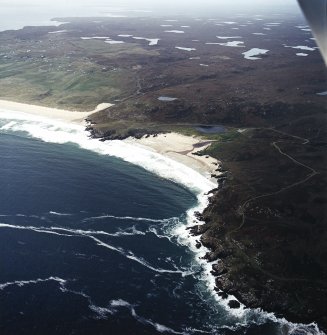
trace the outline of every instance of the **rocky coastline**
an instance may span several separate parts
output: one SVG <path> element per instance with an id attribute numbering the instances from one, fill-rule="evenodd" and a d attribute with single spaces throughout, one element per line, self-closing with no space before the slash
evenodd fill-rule
<path id="1" fill-rule="evenodd" d="M 257 201 L 247 205 L 245 210 L 251 214 L 246 219 L 254 226 L 248 231 L 240 232 L 240 224 L 243 219 L 242 209 L 240 204 L 249 197 L 248 189 L 238 185 L 245 181 L 239 180 L 234 165 L 217 152 L 214 148 L 210 147 L 199 154 L 218 156 L 221 163 L 215 170 L 216 174 L 211 175 L 218 180 L 218 186 L 210 192 L 210 203 L 203 213 L 196 213 L 198 219 L 203 224 L 193 226 L 190 230 L 190 234 L 199 237 L 197 247 L 205 246 L 208 250 L 204 258 L 209 262 L 213 262 L 211 273 L 215 276 L 216 293 L 225 300 L 231 294 L 237 299 L 229 301 L 230 308 L 239 308 L 241 302 L 248 308 L 260 308 L 268 312 L 273 312 L 278 317 L 283 317 L 292 322 L 308 324 L 313 322 L 317 323 L 321 330 L 327 331 L 326 304 L 326 289 L 323 278 L 314 279 L 305 273 L 299 276 L 298 269 L 291 269 L 289 273 L 283 271 L 283 267 L 287 267 L 289 261 L 294 261 L 294 259 L 287 259 L 289 255 L 285 255 L 286 262 L 282 267 L 277 264 L 284 261 L 280 258 L 280 253 L 269 253 L 260 242 L 265 241 L 267 235 L 271 235 L 277 232 L 261 231 L 252 221 L 251 215 L 256 216 L 260 210 L 258 206 L 263 204 Z M 104 141 L 114 139 L 123 140 L 127 136 L 117 136 L 113 133 L 102 132 L 92 127 L 91 119 L 87 128 L 91 137 Z M 261 216 L 262 221 L 269 219 L 269 212 L 275 211 L 281 213 L 272 196 L 270 208 L 266 210 L 265 217 Z M 275 241 L 276 236 L 270 236 L 268 243 L 276 243 L 276 248 L 280 248 L 284 252 L 289 251 L 280 240 Z M 138 138 L 145 136 L 157 136 L 157 133 L 139 133 L 129 135 Z M 293 243 L 301 243 L 300 239 Z M 251 207 L 257 209 L 251 211 Z M 228 150 L 228 143 L 225 149 Z"/>
<path id="2" fill-rule="evenodd" d="M 197 217 L 202 223 L 191 228 L 190 233 L 195 236 L 199 236 L 199 244 L 209 249 L 204 258 L 209 262 L 213 262 L 211 274 L 215 275 L 216 293 L 224 299 L 231 295 L 248 308 L 259 308 L 268 312 L 272 312 L 278 317 L 283 317 L 292 322 L 306 324 L 317 323 L 321 331 L 327 332 L 326 301 L 326 285 L 322 274 L 316 269 L 317 273 L 313 276 L 310 272 L 316 265 L 311 264 L 315 261 L 310 259 L 306 267 L 302 264 L 304 273 L 300 276 L 298 270 L 292 269 L 283 273 L 281 263 L 295 260 L 289 255 L 285 255 L 285 259 L 279 258 L 274 252 L 270 255 L 260 243 L 266 239 L 260 231 L 254 232 L 245 231 L 243 236 L 238 230 L 243 217 L 240 212 L 239 199 L 243 195 L 236 195 L 232 177 L 230 172 L 224 171 L 224 176 L 220 180 L 219 187 L 213 191 L 209 206 L 202 213 L 198 213 Z M 290 251 L 277 240 L 276 247 L 280 247 L 282 252 Z M 237 301 L 231 300 L 230 308 L 236 308 L 240 306 Z M 288 243 L 292 243 L 290 238 Z"/>

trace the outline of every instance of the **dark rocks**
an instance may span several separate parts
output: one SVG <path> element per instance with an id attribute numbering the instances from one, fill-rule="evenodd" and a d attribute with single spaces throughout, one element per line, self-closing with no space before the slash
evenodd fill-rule
<path id="1" fill-rule="evenodd" d="M 216 170 L 217 171 L 223 173 L 223 172 L 227 172 L 222 166 L 217 164 L 218 166 Z"/>
<path id="2" fill-rule="evenodd" d="M 211 273 L 215 276 L 219 276 L 227 273 L 227 269 L 222 261 L 220 261 L 217 263 L 212 265 L 212 269 Z"/>
<path id="3" fill-rule="evenodd" d="M 234 294 L 235 289 L 233 283 L 226 277 L 228 276 L 219 276 L 221 277 L 217 277 L 215 281 L 217 288 L 225 292 L 227 292 L 230 294 Z"/>
<path id="4" fill-rule="evenodd" d="M 204 221 L 204 217 L 203 214 L 197 211 L 194 213 L 195 218 L 200 221 Z"/>
<path id="5" fill-rule="evenodd" d="M 215 188 L 211 190 L 206 194 L 208 195 L 215 194 L 219 189 L 220 188 Z"/>
<path id="6" fill-rule="evenodd" d="M 230 250 L 226 247 L 221 246 L 221 241 L 213 237 L 202 235 L 200 240 L 204 246 L 211 250 L 211 251 L 207 253 L 204 257 L 206 259 L 210 262 L 219 259 L 223 259 L 230 255 L 231 254 L 231 250 Z"/>
<path id="7" fill-rule="evenodd" d="M 220 296 L 223 300 L 224 298 L 224 300 L 228 298 L 228 294 L 226 292 L 222 291 L 221 291 L 218 289 L 217 288 L 218 294 L 217 292 L 218 296 Z"/>
<path id="8" fill-rule="evenodd" d="M 228 178 L 229 176 L 228 172 L 225 171 L 219 174 L 215 174 L 218 184 L 220 185 L 225 182 Z M 216 171 L 219 171 L 220 172 L 218 168 Z"/>
<path id="9" fill-rule="evenodd" d="M 196 236 L 204 234 L 208 228 L 206 225 L 195 225 L 195 226 L 188 228 L 187 228 L 190 232 L 190 233 L 192 236 Z"/>
<path id="10" fill-rule="evenodd" d="M 197 240 L 196 243 L 196 247 L 197 249 L 201 248 L 202 245 L 200 241 Z"/>
<path id="11" fill-rule="evenodd" d="M 233 309 L 237 309 L 240 308 L 240 303 L 236 300 L 232 300 L 228 302 L 228 306 Z"/>
<path id="12" fill-rule="evenodd" d="M 197 156 L 201 156 L 203 155 L 199 152 L 193 152 L 190 154 Z"/>
<path id="13" fill-rule="evenodd" d="M 86 127 L 86 131 L 87 131 L 90 133 L 90 137 L 94 139 L 101 139 L 101 141 L 110 140 L 108 139 L 113 139 L 114 136 L 116 132 L 115 130 L 111 130 L 105 131 L 105 132 L 95 128 L 90 125 Z"/>
<path id="14" fill-rule="evenodd" d="M 222 182 L 226 180 L 227 178 L 227 176 L 221 175 L 214 175 L 218 177 L 216 177 L 218 182 Z"/>
<path id="15" fill-rule="evenodd" d="M 220 176 L 216 174 L 211 174 L 211 178 L 216 178 L 216 179 L 220 178 Z"/>
<path id="16" fill-rule="evenodd" d="M 207 252 L 203 258 L 204 259 L 208 261 L 208 262 L 212 262 L 219 259 L 219 255 L 214 252 Z"/>
<path id="17" fill-rule="evenodd" d="M 91 120 L 93 119 L 85 118 L 85 122 L 89 123 L 89 125 L 92 125 L 90 126 L 95 125 L 97 124 L 97 123 L 93 121 Z"/>
<path id="18" fill-rule="evenodd" d="M 212 251 L 214 251 L 218 249 L 220 245 L 220 240 L 217 238 L 210 235 L 204 232 L 200 239 L 204 246 L 211 250 Z"/>

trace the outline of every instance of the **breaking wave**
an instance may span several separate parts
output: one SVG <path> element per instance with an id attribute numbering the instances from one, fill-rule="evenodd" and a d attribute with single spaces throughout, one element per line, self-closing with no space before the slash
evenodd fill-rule
<path id="1" fill-rule="evenodd" d="M 121 299 L 117 299 L 119 300 L 112 300 L 109 305 L 113 308 L 125 308 L 129 309 L 130 312 L 133 317 L 139 322 L 145 325 L 149 325 L 155 328 L 155 330 L 161 333 L 181 334 L 183 335 L 183 334 L 187 335 L 187 333 L 181 332 L 176 331 L 171 328 L 155 322 L 150 319 L 145 318 L 137 314 L 133 305 L 126 301 Z"/>
<path id="2" fill-rule="evenodd" d="M 41 283 L 52 281 L 59 283 L 59 284 L 62 288 L 64 284 L 65 285 L 67 281 L 61 278 L 51 276 L 51 277 L 44 279 L 27 280 L 16 281 L 8 282 L 0 284 L 0 290 L 3 290 L 9 287 L 13 286 L 24 287 L 22 286 L 32 285 L 36 284 Z"/>
<path id="3" fill-rule="evenodd" d="M 183 277 L 194 273 L 190 271 L 186 271 L 178 269 L 174 270 L 167 269 L 163 269 L 159 267 L 155 267 L 150 264 L 142 258 L 135 255 L 131 251 L 127 251 L 122 248 L 114 246 L 104 242 L 93 235 L 97 235 L 120 236 L 102 231 L 85 230 L 64 228 L 58 227 L 45 227 L 23 226 L 18 226 L 9 224 L 5 224 L 1 223 L 0 228 L 5 228 L 25 230 L 29 230 L 34 232 L 41 233 L 51 234 L 68 237 L 85 237 L 90 239 L 94 241 L 97 245 L 118 253 L 130 260 L 131 260 L 155 272 L 160 273 L 180 274 Z M 59 233 L 58 231 L 63 232 L 65 233 Z"/>
<path id="4" fill-rule="evenodd" d="M 86 218 L 82 221 L 85 222 L 90 221 L 101 220 L 109 218 L 117 220 L 122 220 L 137 221 L 141 221 L 155 223 L 160 223 L 164 222 L 168 220 L 174 219 L 175 218 L 167 219 L 156 219 L 137 217 L 133 217 L 127 216 L 123 217 L 113 216 L 115 215 L 104 214 L 104 215 Z"/>
<path id="5" fill-rule="evenodd" d="M 2 109 L 0 112 L 0 119 L 9 121 L 0 128 L 3 131 L 9 131 L 22 132 L 46 142 L 62 144 L 67 143 L 73 143 L 84 149 L 92 151 L 102 155 L 107 155 L 116 157 L 133 164 L 140 166 L 149 171 L 156 174 L 161 177 L 175 182 L 188 188 L 197 194 L 207 192 L 216 186 L 215 184 L 197 172 L 190 168 L 169 158 L 163 156 L 157 153 L 118 140 L 102 142 L 101 141 L 89 138 L 83 126 L 67 123 L 33 115 Z"/>

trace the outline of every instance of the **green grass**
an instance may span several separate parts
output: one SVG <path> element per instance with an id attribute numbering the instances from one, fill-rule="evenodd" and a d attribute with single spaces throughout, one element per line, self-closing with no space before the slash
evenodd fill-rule
<path id="1" fill-rule="evenodd" d="M 81 54 L 83 54 L 83 56 L 100 55 L 107 58 L 116 58 L 122 55 L 136 55 L 153 56 L 157 56 L 160 54 L 154 50 L 147 50 L 139 45 L 132 43 L 128 43 L 111 45 L 107 44 L 102 41 L 98 40 L 78 40 L 73 40 L 72 45 L 73 45 L 81 50 Z"/>
<path id="2" fill-rule="evenodd" d="M 235 129 L 230 129 L 224 133 L 218 134 L 214 134 L 211 136 L 206 138 L 208 139 L 216 141 L 212 143 L 209 147 L 204 150 L 200 151 L 199 154 L 204 155 L 208 155 L 219 159 L 222 146 L 228 142 L 236 142 L 238 141 L 244 136 Z"/>
<path id="3" fill-rule="evenodd" d="M 170 131 L 179 133 L 183 135 L 190 136 L 192 136 L 203 137 L 202 134 L 193 127 L 191 126 L 185 126 L 175 125 L 167 126 L 170 130 Z"/>
<path id="4" fill-rule="evenodd" d="M 43 38 L 42 43 L 36 44 L 33 40 L 21 42 L 12 42 L 8 44 L 0 42 L 0 54 L 10 54 L 7 58 L 0 57 L 0 98 L 20 102 L 37 104 L 45 106 L 62 108 L 81 111 L 94 109 L 101 102 L 113 102 L 131 95 L 137 90 L 137 74 L 130 65 L 121 68 L 116 66 L 125 55 L 133 58 L 134 54 L 136 60 L 146 56 L 153 57 L 159 54 L 154 50 L 147 50 L 136 44 L 109 45 L 102 41 L 92 40 L 82 40 L 78 38 L 67 39 L 59 37 Z M 56 38 L 55 47 L 51 39 Z M 31 50 L 27 55 L 26 50 Z"/>
<path id="5" fill-rule="evenodd" d="M 136 84 L 134 74 L 130 71 L 122 69 L 118 69 L 114 71 L 103 72 L 101 66 L 87 61 L 64 62 L 54 59 L 48 63 L 14 62 L 10 62 L 0 64 L 0 98 L 23 102 L 28 102 L 47 106 L 64 108 L 78 110 L 87 110 L 92 109 L 98 104 L 104 102 L 110 102 L 133 93 L 136 88 Z M 47 92 L 50 94 L 43 96 Z"/>

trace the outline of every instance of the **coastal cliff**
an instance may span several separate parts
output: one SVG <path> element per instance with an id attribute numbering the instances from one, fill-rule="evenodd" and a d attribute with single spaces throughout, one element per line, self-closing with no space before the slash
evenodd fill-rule
<path id="1" fill-rule="evenodd" d="M 193 234 L 200 235 L 202 244 L 211 250 L 206 255 L 207 261 L 217 261 L 213 266 L 218 294 L 223 296 L 227 293 L 233 295 L 248 307 L 265 309 L 294 322 L 317 322 L 325 331 L 327 327 L 327 302 L 326 231 L 326 187 L 327 181 L 323 166 L 325 159 L 322 151 L 324 134 L 310 141 L 296 136 L 273 130 L 254 129 L 244 132 L 241 139 L 218 146 L 213 146 L 204 152 L 219 157 L 222 161 L 222 166 L 225 171 L 220 179 L 220 188 L 214 192 L 209 205 L 201 216 L 204 223 L 192 229 Z"/>
<path id="2" fill-rule="evenodd" d="M 201 244 L 210 249 L 205 257 L 209 262 L 213 262 L 212 273 L 216 278 L 216 286 L 217 294 L 224 298 L 231 294 L 247 307 L 263 309 L 294 322 L 303 323 L 317 322 L 323 329 L 327 329 L 327 295 L 326 234 L 326 191 L 327 180 L 325 170 L 326 157 L 325 152 L 326 129 L 320 125 L 325 116 L 307 109 L 308 115 L 300 119 L 273 127 L 231 129 L 219 134 L 203 136 L 214 141 L 208 148 L 195 154 L 214 157 L 222 163 L 217 170 L 218 188 L 212 191 L 209 206 L 197 216 L 204 223 L 191 228 L 191 234 L 200 236 Z M 101 133 L 94 130 L 96 137 L 101 137 Z M 237 308 L 240 304 L 234 303 L 230 305 Z M 107 132 L 104 139 L 111 138 Z M 139 136 L 145 135 L 140 131 Z"/>

